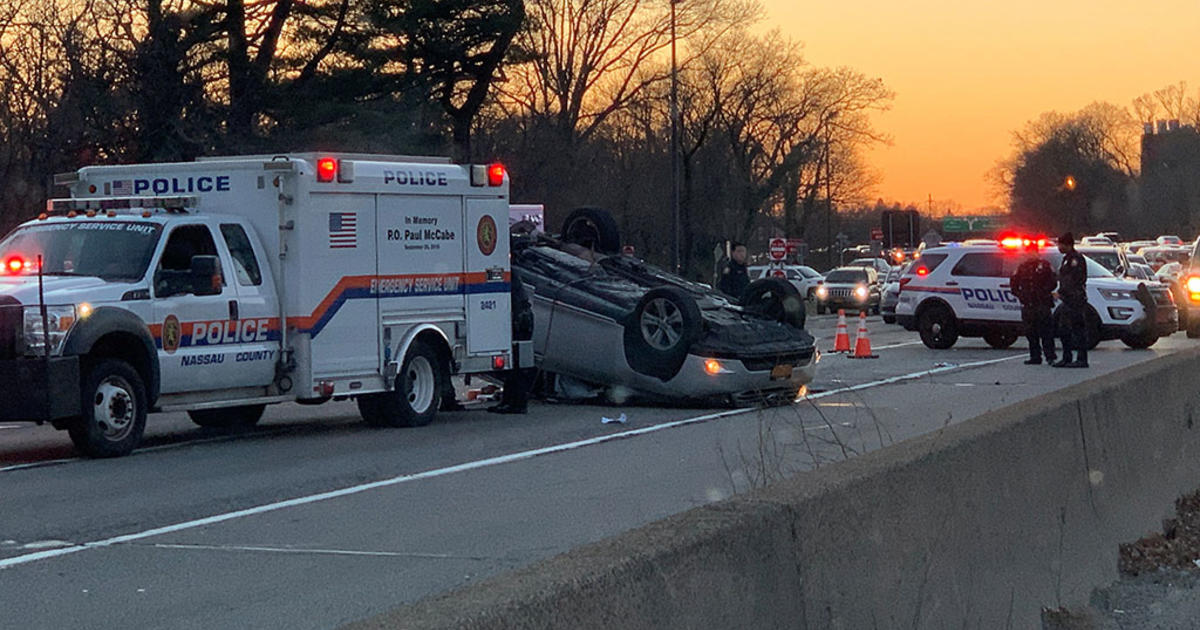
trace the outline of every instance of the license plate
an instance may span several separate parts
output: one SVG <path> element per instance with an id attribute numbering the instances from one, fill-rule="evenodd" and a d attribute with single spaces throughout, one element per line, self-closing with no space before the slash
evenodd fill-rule
<path id="1" fill-rule="evenodd" d="M 773 367 L 771 371 L 771 380 L 786 380 L 792 378 L 793 369 L 793 365 L 789 364 L 781 364 Z"/>

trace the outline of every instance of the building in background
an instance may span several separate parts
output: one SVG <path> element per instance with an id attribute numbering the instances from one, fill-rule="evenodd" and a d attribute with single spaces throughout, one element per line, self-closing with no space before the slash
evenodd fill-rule
<path id="1" fill-rule="evenodd" d="M 1159 226 L 1168 232 L 1176 231 L 1185 239 L 1194 238 L 1200 230 L 1200 134 L 1194 126 L 1180 124 L 1178 120 L 1160 121 L 1145 123 L 1141 146 L 1141 166 L 1140 193 L 1144 224 Z"/>

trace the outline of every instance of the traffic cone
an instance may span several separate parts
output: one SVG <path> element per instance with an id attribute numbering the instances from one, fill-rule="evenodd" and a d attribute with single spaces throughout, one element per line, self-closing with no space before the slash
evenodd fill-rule
<path id="1" fill-rule="evenodd" d="M 838 314 L 839 317 L 836 330 L 835 343 L 832 352 L 837 353 L 841 352 L 848 353 L 851 351 L 850 340 L 845 315 L 844 309 L 839 309 Z"/>
<path id="2" fill-rule="evenodd" d="M 860 312 L 859 328 L 856 334 L 854 353 L 848 357 L 856 359 L 878 358 L 878 355 L 872 354 L 871 346 L 866 325 L 866 312 Z"/>

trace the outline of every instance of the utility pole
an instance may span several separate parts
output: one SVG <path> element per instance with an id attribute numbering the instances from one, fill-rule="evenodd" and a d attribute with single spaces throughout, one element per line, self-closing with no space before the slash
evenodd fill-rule
<path id="1" fill-rule="evenodd" d="M 672 260 L 672 267 L 677 274 L 681 271 L 681 229 L 680 204 L 679 159 L 678 149 L 679 139 L 678 80 L 677 71 L 676 42 L 676 5 L 679 0 L 670 0 L 671 55 L 670 115 L 671 121 L 670 145 L 671 163 L 672 197 L 672 241 L 673 245 Z"/>
<path id="2" fill-rule="evenodd" d="M 827 123 L 826 134 L 825 160 L 826 180 L 827 222 L 827 253 L 828 263 L 831 268 L 833 267 L 833 241 L 832 232 L 833 218 L 831 184 L 831 160 L 832 138 L 832 122 L 837 117 L 837 112 L 832 112 Z"/>

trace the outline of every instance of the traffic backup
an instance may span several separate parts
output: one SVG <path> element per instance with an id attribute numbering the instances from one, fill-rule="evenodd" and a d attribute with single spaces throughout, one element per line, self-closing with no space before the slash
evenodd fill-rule
<path id="1" fill-rule="evenodd" d="M 149 411 L 185 410 L 201 426 L 253 425 L 269 403 L 355 398 L 364 419 L 372 425 L 407 426 L 430 423 L 451 373 L 496 372 L 533 365 L 531 342 L 513 342 L 511 334 L 509 242 L 498 229 L 508 218 L 508 179 L 501 165 L 456 165 L 438 158 L 300 154 L 219 158 L 188 163 L 88 167 L 55 178 L 72 196 L 48 202 L 46 213 L 18 227 L 0 243 L 0 367 L 7 389 L 0 420 L 46 422 L 69 433 L 78 450 L 93 456 L 123 456 L 139 443 Z"/>
<path id="2" fill-rule="evenodd" d="M 896 311 L 897 322 L 908 330 L 916 330 L 927 347 L 943 350 L 954 345 L 960 336 L 981 337 L 994 348 L 1008 348 L 1023 331 L 1020 301 L 1012 294 L 1009 279 L 1026 255 L 1021 248 L 1021 239 L 1006 239 L 1001 243 L 945 246 L 927 249 L 908 269 L 900 281 L 900 293 Z M 1119 339 L 1130 347 L 1145 348 L 1178 329 L 1178 316 L 1172 296 L 1166 287 L 1118 278 L 1095 261 L 1087 259 L 1087 296 L 1089 308 L 1085 315 L 1089 350 L 1102 340 Z M 1063 257 L 1057 250 L 1042 248 L 1039 253 L 1057 270 Z"/>

